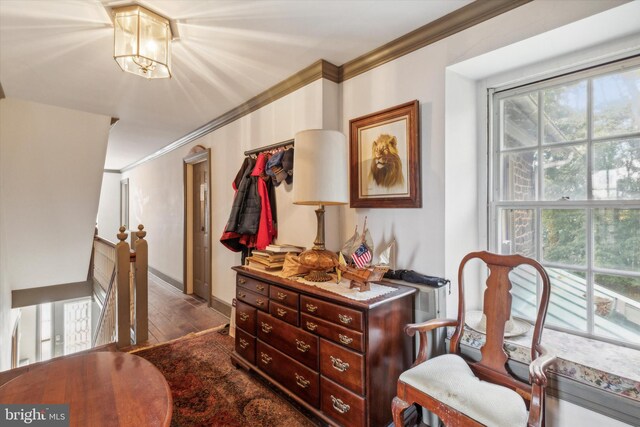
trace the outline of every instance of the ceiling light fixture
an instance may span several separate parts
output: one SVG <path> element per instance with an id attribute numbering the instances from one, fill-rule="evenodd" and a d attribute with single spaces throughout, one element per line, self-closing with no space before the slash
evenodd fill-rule
<path id="1" fill-rule="evenodd" d="M 171 48 L 172 32 L 169 19 L 155 13 L 139 5 L 114 8 L 114 58 L 123 71 L 131 73 L 150 79 L 171 77 Z"/>

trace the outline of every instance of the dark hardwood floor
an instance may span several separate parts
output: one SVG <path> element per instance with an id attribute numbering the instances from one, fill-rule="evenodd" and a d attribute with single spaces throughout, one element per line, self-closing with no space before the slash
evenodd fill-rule
<path id="1" fill-rule="evenodd" d="M 207 306 L 207 301 L 192 295 L 187 295 L 174 287 L 158 279 L 150 273 L 149 278 L 149 340 L 148 344 L 152 345 L 178 338 L 192 332 L 197 332 L 229 323 L 229 318 Z"/>

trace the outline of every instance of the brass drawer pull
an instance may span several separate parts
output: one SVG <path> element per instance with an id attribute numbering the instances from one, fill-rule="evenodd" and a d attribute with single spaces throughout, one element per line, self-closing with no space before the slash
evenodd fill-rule
<path id="1" fill-rule="evenodd" d="M 283 317 L 287 314 L 287 311 L 283 309 L 279 308 L 277 308 L 276 311 L 278 316 Z"/>
<path id="2" fill-rule="evenodd" d="M 342 414 L 343 414 L 347 413 L 350 409 L 350 405 L 346 404 L 341 400 L 331 395 L 332 403 L 333 408 L 338 412 Z"/>
<path id="3" fill-rule="evenodd" d="M 353 338 L 347 336 L 342 334 L 339 334 L 339 338 L 340 342 L 347 345 L 352 343 L 353 342 Z"/>
<path id="4" fill-rule="evenodd" d="M 238 278 L 238 283 L 242 285 L 242 284 L 246 284 L 246 280 L 241 278 L 239 280 Z"/>
<path id="5" fill-rule="evenodd" d="M 263 291 L 265 290 L 265 286 L 263 285 L 256 285 L 256 289 L 259 291 Z"/>
<path id="6" fill-rule="evenodd" d="M 330 359 L 332 363 L 334 369 L 338 370 L 340 372 L 344 372 L 350 367 L 349 363 L 345 362 L 344 362 L 340 359 L 330 355 Z"/>
<path id="7" fill-rule="evenodd" d="M 296 346 L 299 351 L 303 352 L 303 353 L 308 351 L 309 350 L 311 346 L 303 341 L 298 339 L 296 339 Z"/>
<path id="8" fill-rule="evenodd" d="M 273 328 L 272 326 L 264 322 L 261 322 L 261 327 L 262 331 L 268 334 L 269 333 L 270 333 Z"/>
<path id="9" fill-rule="evenodd" d="M 317 329 L 318 325 L 312 322 L 308 321 L 306 323 L 307 329 L 311 331 L 315 331 Z"/>
<path id="10" fill-rule="evenodd" d="M 249 315 L 246 313 L 239 313 L 238 318 L 239 316 L 239 320 L 244 322 L 245 321 L 249 318 Z"/>
<path id="11" fill-rule="evenodd" d="M 261 352 L 260 355 L 261 360 L 264 365 L 265 363 L 265 365 L 270 363 L 272 359 L 272 357 L 263 352 Z"/>
<path id="12" fill-rule="evenodd" d="M 281 292 L 277 292 L 277 299 L 281 300 L 279 301 L 283 301 L 287 298 L 287 294 Z"/>
<path id="13" fill-rule="evenodd" d="M 261 299 L 256 299 L 256 305 L 261 306 L 263 306 L 265 303 L 265 301 Z"/>
<path id="14" fill-rule="evenodd" d="M 318 307 L 312 304 L 307 303 L 306 306 L 307 310 L 312 313 L 317 311 Z"/>
<path id="15" fill-rule="evenodd" d="M 301 387 L 302 388 L 306 388 L 309 386 L 310 382 L 311 381 L 307 380 L 303 377 L 297 373 L 295 373 L 295 376 L 297 385 Z"/>
<path id="16" fill-rule="evenodd" d="M 239 338 L 239 345 L 242 349 L 246 349 L 249 344 L 249 342 L 242 338 Z"/>
<path id="17" fill-rule="evenodd" d="M 238 293 L 238 297 L 241 298 L 246 298 L 247 295 L 245 293 L 239 292 Z"/>
<path id="18" fill-rule="evenodd" d="M 345 324 L 350 324 L 353 320 L 354 319 L 350 316 L 339 314 L 338 317 L 340 321 L 341 322 Z"/>

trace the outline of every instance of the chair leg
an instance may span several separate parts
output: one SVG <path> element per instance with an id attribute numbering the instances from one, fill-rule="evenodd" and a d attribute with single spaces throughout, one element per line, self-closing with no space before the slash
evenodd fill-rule
<path id="1" fill-rule="evenodd" d="M 392 405 L 392 411 L 394 426 L 397 427 L 404 427 L 404 417 L 403 412 L 410 406 L 408 403 L 396 396 L 393 400 Z"/>

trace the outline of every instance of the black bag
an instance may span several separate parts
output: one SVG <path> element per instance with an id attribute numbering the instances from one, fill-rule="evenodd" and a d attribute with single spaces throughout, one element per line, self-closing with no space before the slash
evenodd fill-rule
<path id="1" fill-rule="evenodd" d="M 413 283 L 424 284 L 435 287 L 441 287 L 446 285 L 450 283 L 450 280 L 443 278 L 425 275 L 416 272 L 412 270 L 389 270 L 384 274 L 384 278 L 399 280 L 403 280 L 407 282 Z"/>

